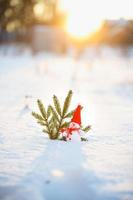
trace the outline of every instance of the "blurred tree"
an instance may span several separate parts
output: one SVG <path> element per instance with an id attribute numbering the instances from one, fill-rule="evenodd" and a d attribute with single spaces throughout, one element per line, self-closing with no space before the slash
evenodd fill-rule
<path id="1" fill-rule="evenodd" d="M 122 24 L 120 20 L 113 20 L 115 21 L 109 20 L 108 20 L 104 22 L 103 25 L 99 31 L 92 35 L 93 36 L 89 38 L 88 43 L 91 44 L 105 44 L 113 46 L 120 46 L 124 47 L 128 46 L 133 45 L 133 20 L 124 20 Z"/>
<path id="2" fill-rule="evenodd" d="M 21 28 L 30 26 L 37 23 L 52 23 L 55 21 L 56 15 L 56 0 L 0 0 L 0 28 L 6 30 L 10 32 L 19 29 L 21 26 Z"/>
<path id="3" fill-rule="evenodd" d="M 8 31 L 12 31 L 19 28 L 19 27 L 23 27 L 32 24 L 34 19 L 33 7 L 35 3 L 34 0 L 0 0 L 0 26 L 2 29 L 6 29 Z"/>

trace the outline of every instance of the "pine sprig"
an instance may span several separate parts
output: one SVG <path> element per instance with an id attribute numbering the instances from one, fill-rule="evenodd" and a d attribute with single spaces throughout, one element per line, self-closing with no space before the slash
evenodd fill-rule
<path id="1" fill-rule="evenodd" d="M 43 126 L 46 126 L 47 124 L 45 122 L 41 121 L 37 121 L 37 123 Z"/>
<path id="2" fill-rule="evenodd" d="M 51 113 L 51 109 L 50 104 L 47 109 L 47 119 L 50 117 Z"/>
<path id="3" fill-rule="evenodd" d="M 62 114 L 61 114 L 58 127 L 57 134 L 57 139 L 59 136 L 60 129 L 64 127 L 64 129 L 66 124 L 66 128 L 68 124 L 67 123 L 63 125 L 65 117 L 66 118 L 68 118 L 64 115 L 67 115 L 67 112 L 69 108 L 71 101 L 73 92 L 72 94 L 72 90 L 70 90 L 67 95 L 67 97 L 66 97 L 64 102 Z"/>
<path id="4" fill-rule="evenodd" d="M 39 109 L 41 113 L 43 118 L 46 120 L 47 118 L 47 114 L 44 106 L 42 102 L 40 102 L 42 101 L 38 99 L 37 101 Z"/>
<path id="5" fill-rule="evenodd" d="M 67 121 L 67 119 L 72 117 L 75 110 L 73 110 L 70 112 L 68 112 L 72 97 L 73 92 L 70 90 L 67 95 L 64 102 L 63 108 L 61 108 L 61 104 L 60 104 L 59 100 L 56 95 L 53 96 L 53 100 L 54 106 L 50 105 L 46 108 L 44 106 L 41 100 L 38 99 L 37 102 L 40 113 L 32 112 L 33 117 L 38 121 L 36 122 L 42 126 L 43 126 L 43 132 L 47 134 L 48 134 L 49 138 L 52 139 L 58 139 L 60 134 L 60 130 L 63 128 L 68 128 L 70 124 L 70 121 Z M 83 128 L 81 128 L 84 132 L 88 132 L 91 128 L 91 126 L 87 126 Z M 81 138 L 82 141 L 86 141 L 87 139 L 85 138 Z"/>
<path id="6" fill-rule="evenodd" d="M 53 129 L 57 130 L 58 126 L 58 125 L 56 120 L 53 116 L 50 121 L 50 128 Z M 52 131 L 52 130 L 51 129 L 51 131 Z"/>
<path id="7" fill-rule="evenodd" d="M 49 134 L 49 132 L 45 129 L 41 130 L 45 133 Z"/>
<path id="8" fill-rule="evenodd" d="M 54 108 L 50 105 L 50 108 L 53 115 L 55 119 L 59 122 L 59 120 L 60 122 L 59 117 L 57 113 Z"/>
<path id="9" fill-rule="evenodd" d="M 58 139 L 60 133 L 60 129 L 68 127 L 70 122 L 63 121 L 66 119 L 71 117 L 73 112 L 74 111 L 67 113 L 67 111 L 68 111 L 72 96 L 72 91 L 70 90 L 67 95 L 64 102 L 63 109 L 61 109 L 60 103 L 56 95 L 53 96 L 53 99 L 54 107 L 51 105 L 50 104 L 46 110 L 41 100 L 38 99 L 37 102 L 39 108 L 40 114 L 36 113 L 37 112 L 32 112 L 32 114 L 39 124 L 44 127 L 43 132 L 47 133 L 48 134 L 50 139 Z"/>
<path id="10" fill-rule="evenodd" d="M 57 112 L 61 117 L 61 107 L 58 99 L 57 96 L 54 95 L 53 98 L 54 105 Z"/>
<path id="11" fill-rule="evenodd" d="M 71 122 L 64 122 L 61 126 L 61 128 L 65 128 L 69 127 L 70 123 Z"/>
<path id="12" fill-rule="evenodd" d="M 46 129 L 43 129 L 43 132 L 48 133 L 50 137 L 51 134 L 50 127 L 48 122 L 47 115 L 45 108 L 42 102 L 40 102 L 42 101 L 38 99 L 37 102 L 41 115 L 36 113 L 37 112 L 32 112 L 32 114 L 38 121 L 36 122 L 43 126 L 45 126 Z"/>
<path id="13" fill-rule="evenodd" d="M 74 110 L 72 111 L 67 114 L 66 114 L 64 118 L 71 118 L 73 116 Z"/>
<path id="14" fill-rule="evenodd" d="M 71 89 L 68 93 L 68 94 L 64 102 L 63 111 L 62 115 L 63 119 L 66 114 L 69 108 L 71 101 L 72 95 L 73 93 Z"/>
<path id="15" fill-rule="evenodd" d="M 33 115 L 35 119 L 36 117 L 36 119 L 42 121 L 40 120 L 44 120 L 41 115 L 37 114 L 36 112 L 32 112 L 32 117 Z"/>

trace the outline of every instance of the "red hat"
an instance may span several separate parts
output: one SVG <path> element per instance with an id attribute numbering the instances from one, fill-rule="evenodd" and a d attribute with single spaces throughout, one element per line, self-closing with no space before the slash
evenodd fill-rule
<path id="1" fill-rule="evenodd" d="M 72 117 L 71 122 L 74 122 L 80 125 L 81 125 L 81 109 L 82 109 L 81 105 L 78 105 L 73 114 L 73 119 Z"/>

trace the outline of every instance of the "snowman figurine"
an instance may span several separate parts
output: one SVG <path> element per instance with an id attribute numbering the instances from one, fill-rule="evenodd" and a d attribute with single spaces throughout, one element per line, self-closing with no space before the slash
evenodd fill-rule
<path id="1" fill-rule="evenodd" d="M 82 109 L 81 105 L 78 105 L 73 114 L 73 116 L 71 120 L 70 124 L 68 128 L 65 128 L 61 130 L 61 136 L 64 141 L 67 141 L 72 139 L 77 140 L 82 140 L 83 134 L 84 136 L 84 131 L 81 130 L 81 109 Z"/>

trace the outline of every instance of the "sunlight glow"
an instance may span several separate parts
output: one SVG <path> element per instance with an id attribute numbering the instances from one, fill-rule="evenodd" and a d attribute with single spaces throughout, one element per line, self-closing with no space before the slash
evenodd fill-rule
<path id="1" fill-rule="evenodd" d="M 74 13 L 70 15 L 69 14 L 66 26 L 66 28 L 68 32 L 69 33 L 73 36 L 77 37 L 75 38 L 80 38 L 85 37 L 96 31 L 100 26 L 101 25 L 101 21 L 99 20 L 94 19 L 90 20 L 88 20 L 88 18 L 86 14 L 87 13 L 82 13 L 81 18 L 80 16 L 80 20 L 78 20 L 79 13 L 78 15 L 78 13 Z"/>
<path id="2" fill-rule="evenodd" d="M 66 30 L 71 36 L 78 38 L 83 38 L 88 36 L 88 34 L 90 34 L 94 32 L 100 27 L 101 23 L 101 18 L 95 16 L 94 11 L 89 8 L 88 10 L 88 5 L 87 1 L 83 0 L 82 1 L 78 0 L 71 0 L 73 1 L 66 0 L 62 0 L 62 2 L 61 6 L 64 11 L 66 11 L 67 15 Z M 95 4 L 94 6 L 92 1 L 91 3 L 91 7 L 95 7 Z"/>
<path id="3" fill-rule="evenodd" d="M 103 20 L 108 19 L 129 18 L 133 18 L 132 5 L 132 0 L 122 0 L 124 1 L 118 0 L 111 0 L 113 1 L 101 0 L 97 1 L 97 0 L 59 0 L 60 4 L 59 3 L 60 10 L 61 10 L 67 14 L 67 21 L 65 27 L 67 32 L 76 37 L 85 37 L 99 29 L 101 24 Z"/>

